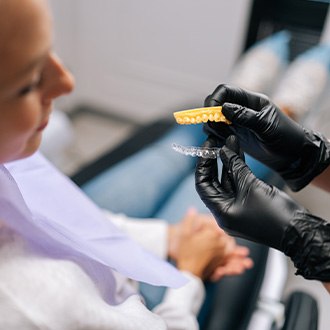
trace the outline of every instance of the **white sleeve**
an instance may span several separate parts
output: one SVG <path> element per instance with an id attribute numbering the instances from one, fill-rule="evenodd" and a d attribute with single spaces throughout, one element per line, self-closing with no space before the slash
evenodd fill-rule
<path id="1" fill-rule="evenodd" d="M 158 219 L 144 219 L 130 218 L 122 214 L 117 214 L 107 211 L 105 211 L 106 214 L 110 221 L 111 221 L 118 227 L 127 233 L 131 238 L 137 242 L 147 250 L 162 259 L 167 259 L 168 243 L 167 239 L 168 237 L 168 225 L 165 221 Z"/>
<path id="2" fill-rule="evenodd" d="M 0 329 L 13 330 L 19 329 L 30 330 L 40 329 L 59 330 L 85 329 L 94 330 L 140 330 L 151 329 L 163 330 L 167 329 L 166 322 L 158 315 L 148 310 L 143 303 L 140 296 L 134 294 L 117 305 L 107 304 L 102 298 L 95 284 L 81 268 L 73 262 L 66 260 L 52 259 L 27 253 L 21 245 L 8 245 L 0 248 Z"/>
<path id="3" fill-rule="evenodd" d="M 190 280 L 186 285 L 178 289 L 167 289 L 163 301 L 153 309 L 153 312 L 161 317 L 166 322 L 168 330 L 195 330 L 199 328 L 196 315 L 197 316 L 205 297 L 205 292 L 202 280 L 188 272 L 183 272 Z M 168 224 L 164 221 L 156 219 L 151 220 L 145 219 L 134 219 L 121 214 L 116 214 L 106 211 L 109 218 L 113 223 L 126 232 L 135 240 L 147 249 L 153 252 L 164 259 L 167 257 L 167 236 Z"/>
<path id="4" fill-rule="evenodd" d="M 169 330 L 193 330 L 200 329 L 196 317 L 200 309 L 205 297 L 205 290 L 202 281 L 197 277 L 188 272 L 183 272 L 190 280 L 185 286 L 178 289 L 167 289 L 165 296 L 161 304 L 157 305 L 152 311 L 164 319 Z"/>

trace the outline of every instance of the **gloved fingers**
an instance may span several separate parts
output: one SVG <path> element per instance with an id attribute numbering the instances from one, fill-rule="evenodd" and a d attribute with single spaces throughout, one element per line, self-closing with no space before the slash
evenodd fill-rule
<path id="1" fill-rule="evenodd" d="M 242 194 L 249 189 L 251 185 L 256 179 L 256 178 L 240 156 L 235 152 L 230 149 L 225 145 L 220 152 L 220 156 L 224 166 L 226 168 L 235 188 L 235 191 Z"/>
<path id="2" fill-rule="evenodd" d="M 246 107 L 255 108 L 260 105 L 263 95 L 256 93 L 246 91 L 240 88 L 224 84 L 221 84 L 216 88 L 212 94 L 206 97 L 204 104 L 205 107 L 214 106 L 220 106 L 227 102 L 239 104 Z"/>
<path id="3" fill-rule="evenodd" d="M 195 185 L 196 189 L 203 201 L 207 198 L 214 196 L 218 196 L 221 192 L 221 187 L 218 183 L 217 185 L 218 179 L 217 159 L 212 159 L 198 158 L 197 162 L 195 174 Z"/>
<path id="4" fill-rule="evenodd" d="M 213 181 L 218 177 L 217 160 L 215 159 L 207 159 L 201 157 L 197 159 L 196 172 L 196 179 L 198 183 L 203 183 L 204 181 L 209 182 Z M 217 147 L 217 142 L 216 137 L 212 136 L 208 136 L 202 147 L 205 148 L 212 148 Z"/>
<path id="5" fill-rule="evenodd" d="M 239 139 L 234 135 L 230 135 L 226 140 L 226 146 L 237 154 L 238 154 L 240 158 L 244 161 L 245 161 L 245 156 L 242 149 L 240 147 Z"/>
<path id="6" fill-rule="evenodd" d="M 195 174 L 195 186 L 197 191 L 201 198 L 210 209 L 213 206 L 217 206 L 219 202 L 221 203 L 222 200 L 226 201 L 229 197 L 227 192 L 223 188 L 218 179 L 218 173 L 217 160 L 213 159 L 199 158 L 197 162 Z M 211 148 L 217 145 L 214 137 L 210 136 L 206 141 L 203 146 L 206 147 Z"/>
<path id="7" fill-rule="evenodd" d="M 228 172 L 228 168 L 227 168 L 223 165 L 221 176 L 221 185 L 225 191 L 234 191 L 234 184 L 231 177 Z"/>
<path id="8" fill-rule="evenodd" d="M 234 134 L 232 125 L 229 125 L 225 123 L 221 122 L 205 122 L 207 123 L 203 124 L 203 129 L 205 133 L 209 135 L 210 134 L 215 136 L 219 138 L 219 139 L 222 144 L 221 147 L 224 143 L 226 138 L 231 135 Z"/>
<path id="9" fill-rule="evenodd" d="M 229 86 L 224 84 L 220 84 L 222 85 L 217 86 L 213 93 L 207 96 L 204 102 L 204 106 L 207 107 L 217 106 L 221 106 L 226 102 L 230 102 L 235 100 L 237 101 L 237 90 L 236 88 L 232 88 Z"/>
<path id="10" fill-rule="evenodd" d="M 215 159 L 208 159 L 200 157 L 197 160 L 195 177 L 196 181 L 196 184 L 201 185 L 207 184 L 208 185 L 212 184 L 213 186 L 213 182 L 218 181 L 218 175 L 217 160 Z M 217 141 L 215 137 L 211 136 L 210 135 L 204 143 L 202 147 L 207 148 L 212 148 L 217 147 Z"/>
<path id="11" fill-rule="evenodd" d="M 243 127 L 249 128 L 251 129 L 255 129 L 259 122 L 259 120 L 258 111 L 256 111 L 247 107 L 246 107 L 232 103 L 230 103 L 226 102 L 223 106 L 223 107 L 222 111 L 226 118 L 232 122 L 233 124 L 237 124 Z"/>
<path id="12" fill-rule="evenodd" d="M 219 141 L 216 136 L 210 135 L 209 134 L 207 138 L 204 142 L 202 146 L 203 147 L 208 148 L 212 148 L 219 147 Z"/>
<path id="13" fill-rule="evenodd" d="M 221 178 L 221 183 L 223 187 L 226 191 L 234 191 L 234 184 L 232 179 L 228 172 L 228 169 L 225 163 L 223 166 Z M 240 148 L 238 140 L 234 135 L 230 135 L 226 140 L 226 146 L 230 149 L 236 153 L 244 160 L 244 154 L 243 152 Z"/>
<path id="14" fill-rule="evenodd" d="M 212 94 L 211 94 L 207 96 L 204 101 L 204 107 L 217 106 L 219 106 L 220 103 L 215 100 L 212 100 Z"/>

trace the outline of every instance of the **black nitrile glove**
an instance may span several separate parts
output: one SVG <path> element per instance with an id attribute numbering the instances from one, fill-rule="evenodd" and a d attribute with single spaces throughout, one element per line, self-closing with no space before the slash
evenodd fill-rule
<path id="1" fill-rule="evenodd" d="M 235 134 L 239 139 L 243 150 L 255 158 L 279 173 L 293 191 L 298 191 L 307 185 L 310 181 L 324 170 L 330 164 L 330 142 L 320 134 L 302 127 L 279 110 L 266 96 L 221 84 L 205 101 L 205 107 L 223 105 L 223 113 L 233 124 L 227 125 L 223 123 L 209 122 L 204 125 L 205 131 L 213 134 L 223 140 L 231 134 Z"/>
<path id="2" fill-rule="evenodd" d="M 219 225 L 230 234 L 248 239 L 277 249 L 283 252 L 291 258 L 298 270 L 297 273 L 309 279 L 315 279 L 326 282 L 330 280 L 330 223 L 311 214 L 288 195 L 275 187 L 271 186 L 256 178 L 245 163 L 239 152 L 237 137 L 230 136 L 220 153 L 223 166 L 221 184 L 218 179 L 217 164 L 216 159 L 209 159 L 199 158 L 196 170 L 196 189 L 202 200 L 214 215 Z M 214 138 L 209 136 L 204 147 L 212 147 L 216 146 Z"/>

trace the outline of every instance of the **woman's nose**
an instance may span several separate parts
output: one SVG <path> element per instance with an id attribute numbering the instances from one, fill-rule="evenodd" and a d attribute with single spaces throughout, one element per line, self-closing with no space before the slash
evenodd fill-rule
<path id="1" fill-rule="evenodd" d="M 61 62 L 57 55 L 51 53 L 49 59 L 49 61 L 45 70 L 43 79 L 44 83 L 43 98 L 45 102 L 47 102 L 60 96 L 69 93 L 73 90 L 74 86 L 74 79 L 73 75 L 69 72 Z"/>

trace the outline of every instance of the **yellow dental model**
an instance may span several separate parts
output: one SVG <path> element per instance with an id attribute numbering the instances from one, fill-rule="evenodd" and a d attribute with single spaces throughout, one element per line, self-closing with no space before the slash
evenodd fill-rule
<path id="1" fill-rule="evenodd" d="M 217 106 L 215 107 L 208 107 L 192 109 L 175 112 L 173 114 L 178 124 L 185 125 L 204 123 L 208 121 L 220 122 L 224 122 L 231 125 L 231 122 L 225 118 L 225 117 L 222 113 L 222 106 Z"/>

